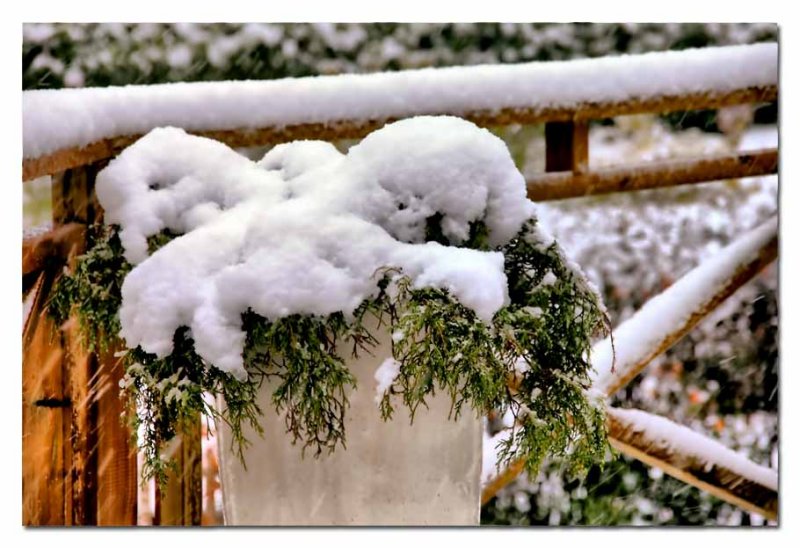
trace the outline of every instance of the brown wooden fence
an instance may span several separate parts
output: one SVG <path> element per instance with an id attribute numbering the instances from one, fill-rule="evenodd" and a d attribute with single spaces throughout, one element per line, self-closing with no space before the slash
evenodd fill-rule
<path id="1" fill-rule="evenodd" d="M 33 303 L 23 331 L 23 523 L 27 525 L 136 525 L 136 451 L 129 434 L 118 419 L 121 410 L 117 384 L 123 373 L 112 353 L 102 355 L 86 354 L 77 345 L 74 321 L 55 327 L 45 311 L 48 292 L 64 267 L 72 263 L 85 244 L 85 225 L 102 220 L 102 211 L 93 192 L 96 174 L 120 151 L 141 136 L 131 134 L 23 160 L 22 180 L 52 175 L 53 230 L 22 242 L 23 295 L 30 295 Z M 776 173 L 779 159 L 776 149 L 646 164 L 629 165 L 595 171 L 589 170 L 588 121 L 637 113 L 660 113 L 774 101 L 778 98 L 777 86 L 748 87 L 722 93 L 711 90 L 620 102 L 587 102 L 568 109 L 508 109 L 495 112 L 441 112 L 429 114 L 456 114 L 484 126 L 545 123 L 547 172 L 528 180 L 528 195 L 535 200 L 550 200 L 604 193 L 628 191 Z M 156 524 L 199 525 L 201 500 L 200 437 L 199 429 L 184 434 L 180 451 L 181 475 L 171 479 L 165 497 L 158 498 Z M 323 139 L 358 138 L 392 120 L 384 118 L 242 130 L 207 131 L 199 133 L 237 147 L 265 145 L 297 139 Z M 483 499 L 488 500 L 523 469 L 518 462 L 487 487 Z M 777 491 L 755 505 L 772 518 L 777 507 Z M 631 451 L 631 456 L 658 465 L 653 459 Z M 624 443 L 612 426 L 612 442 Z M 757 270 L 740 280 L 744 284 Z"/>

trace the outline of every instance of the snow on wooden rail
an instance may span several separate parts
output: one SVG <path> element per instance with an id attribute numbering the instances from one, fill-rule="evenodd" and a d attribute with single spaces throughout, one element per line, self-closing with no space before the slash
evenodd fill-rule
<path id="1" fill-rule="evenodd" d="M 265 81 L 180 83 L 163 85 L 28 91 L 23 94 L 23 180 L 108 158 L 156 126 L 175 126 L 237 146 L 250 146 L 307 138 L 327 139 L 360 137 L 391 120 L 423 114 L 449 114 L 464 117 L 482 125 L 592 119 L 642 112 L 661 112 L 774 100 L 778 94 L 777 43 L 747 45 L 567 61 L 427 69 L 365 75 L 342 75 Z"/>
<path id="2" fill-rule="evenodd" d="M 758 513 L 769 519 L 776 520 L 778 508 L 778 471 L 757 464 L 714 440 L 665 418 L 639 410 L 610 408 L 607 411 L 610 443 L 619 451 L 631 457 L 661 469 L 666 473 L 684 482 L 702 489 L 745 510 Z"/>
<path id="3" fill-rule="evenodd" d="M 769 519 L 777 520 L 778 500 L 778 471 L 757 464 L 712 439 L 667 419 L 639 410 L 612 408 L 606 409 L 610 444 L 617 450 L 648 465 L 660 468 L 666 473 L 688 484 L 706 491 L 747 511 L 758 513 Z M 504 487 L 509 484 L 524 470 L 525 462 L 521 459 L 513 462 L 503 470 L 497 471 L 497 444 L 509 436 L 512 429 L 506 429 L 492 437 L 484 439 L 481 505 L 486 504 Z"/>
<path id="4" fill-rule="evenodd" d="M 667 350 L 711 311 L 777 257 L 778 222 L 777 217 L 773 217 L 736 240 L 710 259 L 702 263 L 660 294 L 650 300 L 630 318 L 613 330 L 613 350 L 610 336 L 598 343 L 592 349 L 592 360 L 594 371 L 593 386 L 610 396 L 629 382 L 654 358 Z"/>

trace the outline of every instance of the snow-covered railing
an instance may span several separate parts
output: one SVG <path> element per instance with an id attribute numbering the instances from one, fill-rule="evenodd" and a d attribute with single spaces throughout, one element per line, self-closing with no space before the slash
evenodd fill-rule
<path id="1" fill-rule="evenodd" d="M 593 387 L 609 397 L 625 386 L 655 358 L 665 352 L 728 297 L 778 257 L 778 219 L 773 217 L 740 237 L 709 260 L 699 265 L 661 293 L 648 301 L 638 312 L 613 330 L 613 334 L 595 345 L 591 353 L 594 370 Z M 760 513 L 769 519 L 777 519 L 778 495 L 777 472 L 754 463 L 702 435 L 668 420 L 639 411 L 624 410 L 608 407 L 607 420 L 610 443 L 618 450 L 649 465 L 658 467 L 668 474 L 749 511 Z M 524 470 L 524 461 L 515 461 L 504 470 L 494 471 L 493 452 L 485 449 L 485 482 L 481 499 L 485 504 Z"/>
<path id="2" fill-rule="evenodd" d="M 23 431 L 37 433 L 23 439 L 23 490 L 36 490 L 36 501 L 47 501 L 46 508 L 24 508 L 24 522 L 134 525 L 136 466 L 120 421 L 98 421 L 100 409 L 114 410 L 119 401 L 114 390 L 104 389 L 117 383 L 122 373 L 112 356 L 93 358 L 77 352 L 73 330 L 65 327 L 54 347 L 51 324 L 43 313 L 49 287 L 65 262 L 84 246 L 86 226 L 102 218 L 93 190 L 95 174 L 108 160 L 152 128 L 171 124 L 240 148 L 300 139 L 357 138 L 394 119 L 425 114 L 454 114 L 484 125 L 545 123 L 546 172 L 527 181 L 530 198 L 544 200 L 776 173 L 777 149 L 595 170 L 589 170 L 588 124 L 590 120 L 637 113 L 658 113 L 773 101 L 778 97 L 777 44 L 761 44 L 575 61 L 432 69 L 368 75 L 352 75 L 255 82 L 233 82 L 27 92 L 23 96 L 23 180 L 53 175 L 53 231 L 23 241 L 23 292 L 32 288 L 34 296 L 23 334 Z M 611 440 L 620 450 L 737 504 L 774 518 L 777 494 L 769 484 L 760 491 L 737 489 L 747 478 L 733 478 L 738 471 L 710 458 L 702 461 L 713 470 L 725 470 L 714 483 L 693 465 L 686 468 L 677 443 L 665 454 L 662 440 L 640 422 L 628 429 L 615 409 L 608 414 Z M 691 316 L 677 330 L 663 333 L 633 350 L 625 346 L 625 328 L 617 335 L 618 367 L 626 381 L 773 258 L 777 252 L 773 224 L 742 244 L 734 270 L 721 271 L 717 260 L 713 297 L 687 302 L 682 310 Z M 190 473 L 188 481 L 173 477 L 171 485 L 186 503 L 175 512 L 194 524 L 199 490 L 198 474 Z M 525 468 L 519 462 L 492 479 L 484 490 L 484 503 Z M 199 435 L 184 436 L 187 467 L 195 470 L 199 456 Z M 103 507 L 93 507 L 102 492 Z M 90 441 L 101 443 L 96 452 Z"/>
<path id="3" fill-rule="evenodd" d="M 482 126 L 552 122 L 578 124 L 565 129 L 554 127 L 548 141 L 572 140 L 572 129 L 585 138 L 585 121 L 628 114 L 657 113 L 769 101 L 776 99 L 778 79 L 777 44 L 771 43 L 567 61 L 426 69 L 363 75 L 344 75 L 262 81 L 182 83 L 146 86 L 30 91 L 23 93 L 23 180 L 27 180 L 109 158 L 155 127 L 174 126 L 218 140 L 236 148 L 311 138 L 328 140 L 360 137 L 392 120 L 423 114 L 450 114 L 469 119 Z M 571 168 L 572 163 L 548 162 L 548 171 Z"/>
<path id="4" fill-rule="evenodd" d="M 607 411 L 610 443 L 620 452 L 657 468 L 686 483 L 700 488 L 747 511 L 760 514 L 771 520 L 777 520 L 778 504 L 778 474 L 776 470 L 759 465 L 714 440 L 665 418 L 636 409 L 620 409 L 611 407 Z"/>
<path id="5" fill-rule="evenodd" d="M 595 345 L 592 352 L 592 362 L 596 375 L 593 385 L 610 397 L 641 372 L 647 364 L 670 348 L 714 309 L 777 257 L 778 245 L 778 218 L 772 218 L 742 236 L 708 260 L 702 263 L 658 295 L 652 298 L 629 319 L 613 329 L 613 342 L 610 336 Z"/>

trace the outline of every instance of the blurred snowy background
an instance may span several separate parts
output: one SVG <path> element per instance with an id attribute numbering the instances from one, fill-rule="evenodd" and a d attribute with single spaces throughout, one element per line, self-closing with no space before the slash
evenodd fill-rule
<path id="1" fill-rule="evenodd" d="M 182 24 L 25 24 L 23 30 L 23 88 L 34 89 L 236 79 L 261 79 L 441 66 L 555 60 L 778 40 L 778 26 L 765 24 Z M 629 317 L 643 303 L 740 234 L 773 214 L 778 208 L 778 177 L 764 177 L 540 204 L 540 217 L 602 291 L 614 325 Z M 738 292 L 614 399 L 613 404 L 655 412 L 717 439 L 759 463 L 778 467 L 778 327 L 777 268 L 774 264 Z M 600 525 L 678 524 L 683 525 L 763 525 L 759 515 L 747 513 L 624 456 L 578 479 L 566 477 L 559 462 L 550 462 L 535 479 L 521 477 L 482 510 L 483 524 Z M 777 106 L 773 104 L 761 107 L 679 113 L 666 116 L 631 116 L 597 122 L 590 131 L 590 164 L 599 166 L 777 145 Z M 512 126 L 495 130 L 507 142 L 521 170 L 528 174 L 544 171 L 544 138 L 542 126 Z M 32 228 L 47 222 L 50 214 L 48 178 L 24 185 L 24 227 Z M 221 501 L 214 472 L 212 443 L 204 450 L 206 523 L 218 522 Z"/>

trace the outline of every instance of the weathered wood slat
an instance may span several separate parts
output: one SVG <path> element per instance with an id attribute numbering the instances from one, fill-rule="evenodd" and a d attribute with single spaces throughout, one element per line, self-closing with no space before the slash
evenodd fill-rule
<path id="1" fill-rule="evenodd" d="M 96 369 L 96 359 L 83 348 L 76 318 L 72 317 L 65 325 L 61 326 L 62 344 L 65 349 L 63 367 L 68 379 L 71 404 L 70 409 L 70 425 L 71 465 L 69 470 L 72 480 L 71 498 L 72 502 L 72 513 L 70 523 L 76 525 L 96 525 L 97 503 L 97 432 L 96 427 L 97 409 L 94 385 Z"/>
<path id="2" fill-rule="evenodd" d="M 639 113 L 660 113 L 698 109 L 710 109 L 733 105 L 774 101 L 778 95 L 778 86 L 759 86 L 724 92 L 704 91 L 680 95 L 668 95 L 652 98 L 627 100 L 623 102 L 586 102 L 570 108 L 519 108 L 469 112 L 451 111 L 421 112 L 417 114 L 451 114 L 470 120 L 481 126 L 495 126 L 552 122 L 585 121 Z M 396 118 L 387 117 L 367 120 L 341 120 L 325 124 L 319 123 L 309 123 L 257 129 L 244 129 L 191 132 L 221 141 L 232 147 L 247 147 L 267 145 L 302 139 L 317 139 L 328 140 L 360 138 Z M 75 167 L 87 165 L 116 156 L 120 151 L 138 139 L 142 135 L 128 135 L 101 140 L 82 147 L 66 149 L 35 158 L 23 159 L 23 181 L 61 172 Z"/>
<path id="3" fill-rule="evenodd" d="M 97 524 L 101 526 L 125 526 L 137 524 L 137 484 L 138 480 L 136 446 L 131 441 L 132 434 L 121 414 L 125 409 L 125 403 L 120 396 L 119 383 L 124 375 L 124 363 L 113 355 L 113 348 L 98 356 L 97 380 L 95 385 L 97 405 Z"/>
<path id="4" fill-rule="evenodd" d="M 53 271 L 45 271 L 40 274 L 30 297 L 33 301 L 23 332 L 22 375 L 22 525 L 64 525 L 71 510 L 68 506 L 69 480 L 66 462 L 66 448 L 69 444 L 68 414 L 65 410 L 70 404 L 64 381 L 62 366 L 63 351 L 57 341 L 58 331 L 45 310 L 46 300 L 55 277 Z"/>
<path id="5" fill-rule="evenodd" d="M 528 198 L 534 201 L 546 201 L 622 192 L 644 190 L 690 184 L 774 174 L 778 172 L 778 151 L 774 149 L 764 149 L 740 153 L 724 154 L 694 158 L 659 161 L 601 169 L 580 173 L 568 171 L 542 174 L 529 179 L 527 183 Z"/>

